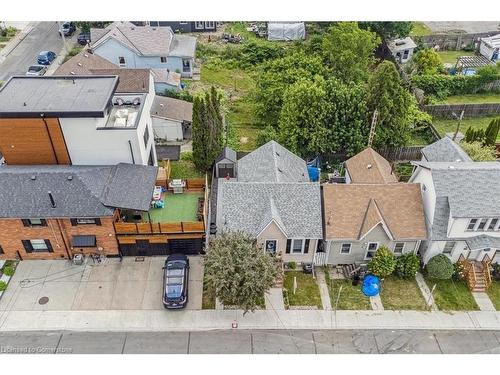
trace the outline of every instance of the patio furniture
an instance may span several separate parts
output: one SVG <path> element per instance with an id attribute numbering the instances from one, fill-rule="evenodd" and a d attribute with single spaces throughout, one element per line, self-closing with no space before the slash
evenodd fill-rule
<path id="1" fill-rule="evenodd" d="M 174 194 L 178 194 L 183 193 L 184 189 L 186 185 L 186 182 L 180 179 L 173 179 L 169 184 L 169 188 L 172 189 Z"/>
<path id="2" fill-rule="evenodd" d="M 153 200 L 156 201 L 157 201 L 161 199 L 162 187 L 160 186 L 155 186 L 153 193 Z"/>

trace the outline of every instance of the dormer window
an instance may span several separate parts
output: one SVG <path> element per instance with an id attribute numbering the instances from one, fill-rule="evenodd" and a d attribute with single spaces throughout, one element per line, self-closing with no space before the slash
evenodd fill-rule
<path id="1" fill-rule="evenodd" d="M 478 219 L 470 219 L 467 229 L 468 230 L 474 230 L 475 227 L 477 223 Z"/>
<path id="2" fill-rule="evenodd" d="M 493 219 L 492 218 L 488 226 L 488 231 L 490 231 L 499 230 L 497 229 L 496 228 L 499 221 L 498 217 Z"/>
<path id="3" fill-rule="evenodd" d="M 488 220 L 489 219 L 481 219 L 481 220 L 477 228 L 478 231 L 481 231 L 485 229 L 486 224 Z"/>

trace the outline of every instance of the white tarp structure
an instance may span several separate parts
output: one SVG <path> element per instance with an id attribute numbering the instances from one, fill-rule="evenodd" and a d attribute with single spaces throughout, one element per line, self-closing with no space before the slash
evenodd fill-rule
<path id="1" fill-rule="evenodd" d="M 305 39 L 306 34 L 305 30 L 305 26 L 304 22 L 268 22 L 267 28 L 268 40 L 273 41 L 282 41 L 301 40 Z"/>

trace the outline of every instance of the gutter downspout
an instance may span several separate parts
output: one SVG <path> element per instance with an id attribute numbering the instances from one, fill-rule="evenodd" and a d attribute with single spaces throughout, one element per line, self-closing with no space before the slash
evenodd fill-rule
<path id="1" fill-rule="evenodd" d="M 132 160 L 132 164 L 135 164 L 135 160 L 133 152 L 132 143 L 131 145 L 131 140 L 128 140 L 128 143 L 129 147 Z"/>
<path id="2" fill-rule="evenodd" d="M 41 114 L 41 117 L 45 125 L 45 127 L 52 149 L 54 157 L 55 157 L 56 162 L 59 166 L 59 162 L 56 151 L 55 150 L 53 142 L 48 126 L 47 122 L 45 118 L 44 114 Z"/>
<path id="3" fill-rule="evenodd" d="M 71 260 L 72 258 L 72 257 L 69 251 L 69 246 L 68 246 L 66 234 L 63 228 L 63 226 L 59 219 L 55 219 L 62 237 L 66 253 L 68 255 L 68 259 Z"/>

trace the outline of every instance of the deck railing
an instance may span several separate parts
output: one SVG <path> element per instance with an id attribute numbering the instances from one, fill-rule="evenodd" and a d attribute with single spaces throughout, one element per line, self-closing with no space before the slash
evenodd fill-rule
<path id="1" fill-rule="evenodd" d="M 203 233 L 205 229 L 203 221 L 194 222 L 188 221 L 183 222 L 169 223 L 137 223 L 115 222 L 115 230 L 116 234 L 162 234 L 185 233 Z"/>

